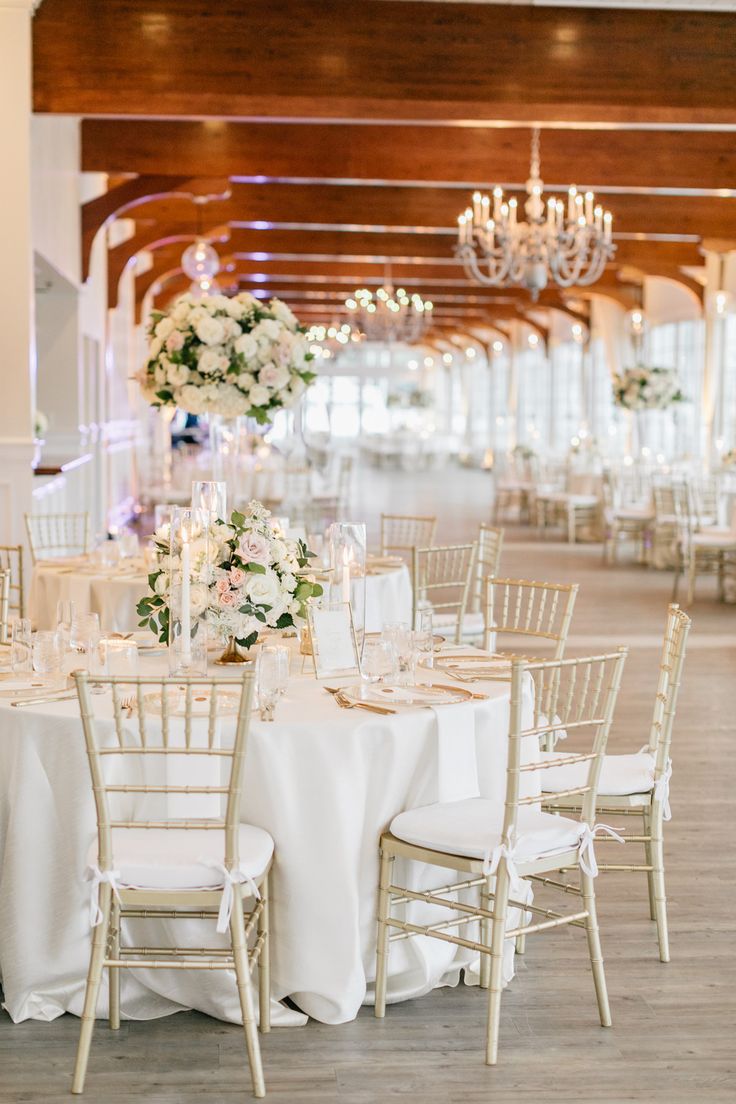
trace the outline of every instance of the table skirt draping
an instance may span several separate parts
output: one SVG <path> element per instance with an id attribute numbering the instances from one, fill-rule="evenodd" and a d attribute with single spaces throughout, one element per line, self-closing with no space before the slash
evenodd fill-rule
<path id="1" fill-rule="evenodd" d="M 488 684 L 489 700 L 441 709 L 417 709 L 387 717 L 340 709 L 312 678 L 294 677 L 272 725 L 253 719 L 247 757 L 242 819 L 270 831 L 277 845 L 272 880 L 272 974 L 274 1002 L 290 996 L 307 1015 L 334 1025 L 354 1018 L 363 1003 L 370 1002 L 374 969 L 379 835 L 400 811 L 442 800 L 481 794 L 503 808 L 509 699 L 508 684 Z M 66 1011 L 81 1013 L 90 941 L 88 885 L 83 880 L 85 857 L 95 835 L 95 815 L 77 702 L 18 710 L 0 702 L 0 959 L 7 1010 L 14 1021 L 35 1018 L 50 1020 Z M 229 973 L 143 970 L 123 973 L 123 1016 L 135 1019 L 152 1018 L 192 1007 L 227 1021 L 240 1022 L 236 988 Z M 390 962 L 389 1001 L 417 996 L 440 984 L 455 984 L 473 956 L 444 943 L 420 937 L 393 945 Z M 206 946 L 222 939 L 206 921 L 135 921 L 134 940 Z M 448 873 L 414 866 L 396 873 L 411 884 L 441 885 Z M 274 1023 L 300 1023 L 304 1018 L 275 1002 Z M 411 905 L 411 916 L 436 915 L 436 909 Z M 106 979 L 97 1014 L 107 1014 Z M 506 978 L 513 973 L 513 946 L 509 944 Z M 162 662 L 147 658 L 152 674 Z M 525 783 L 538 784 L 532 771 Z"/>
<path id="2" fill-rule="evenodd" d="M 74 602 L 78 611 L 99 613 L 102 631 L 127 632 L 137 629 L 139 620 L 136 611 L 137 602 L 148 593 L 147 578 L 143 570 L 135 573 L 130 568 L 122 567 L 115 572 L 95 572 L 93 568 L 69 569 L 42 563 L 35 566 L 31 583 L 29 608 L 34 627 L 41 629 L 54 628 L 57 602 L 62 600 Z M 409 572 L 406 564 L 397 569 L 368 575 L 366 579 L 366 632 L 380 632 L 385 622 L 396 621 L 412 622 L 412 592 Z"/>

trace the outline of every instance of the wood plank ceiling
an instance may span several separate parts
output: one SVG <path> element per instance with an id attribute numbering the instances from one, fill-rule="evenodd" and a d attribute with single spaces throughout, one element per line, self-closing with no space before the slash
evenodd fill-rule
<path id="1" fill-rule="evenodd" d="M 461 330 L 528 316 L 530 297 L 519 289 L 483 289 L 469 282 L 453 256 L 455 222 L 472 188 L 498 183 L 519 195 L 528 174 L 530 126 L 542 125 L 542 171 L 548 192 L 559 193 L 571 183 L 595 190 L 613 213 L 617 254 L 594 291 L 634 306 L 645 274 L 677 280 L 698 296 L 703 290 L 690 274 L 701 265 L 704 240 L 736 245 L 736 16 L 727 13 L 370 0 L 354 7 L 339 0 L 288 0 L 257 7 L 230 0 L 213 5 L 166 0 L 45 0 L 34 20 L 34 110 L 82 116 L 82 169 L 110 174 L 111 191 L 82 208 L 84 272 L 95 233 L 120 216 L 135 220 L 131 238 L 109 249 L 109 303 L 116 304 L 118 281 L 128 265 L 135 265 L 138 304 L 152 289 L 159 304 L 188 286 L 178 264 L 183 247 L 196 236 L 197 216 L 223 258 L 222 284 L 281 296 L 306 320 L 331 320 L 355 286 L 380 284 L 390 263 L 393 280 L 434 300 L 437 325 Z M 585 312 L 589 291 L 547 289 L 540 309 Z"/>

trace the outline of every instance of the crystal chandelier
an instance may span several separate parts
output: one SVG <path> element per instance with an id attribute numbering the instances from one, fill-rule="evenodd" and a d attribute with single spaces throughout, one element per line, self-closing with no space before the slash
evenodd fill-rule
<path id="1" fill-rule="evenodd" d="M 520 286 L 528 289 L 534 301 L 550 280 L 562 287 L 591 284 L 598 280 L 616 248 L 612 241 L 612 214 L 596 202 L 593 192 L 579 193 L 574 185 L 568 189 L 567 204 L 553 197 L 544 202 L 539 157 L 540 131 L 536 126 L 532 132 L 530 177 L 526 184 L 527 197 L 524 206 L 526 221 L 517 221 L 518 201 L 514 198 L 505 201 L 502 188 L 494 187 L 492 198 L 477 191 L 472 195 L 472 204 L 458 217 L 458 242 L 456 254 L 463 264 L 469 278 L 487 287 Z"/>
<path id="2" fill-rule="evenodd" d="M 345 302 L 353 326 L 370 341 L 415 343 L 431 325 L 433 304 L 416 293 L 410 294 L 402 287 L 395 291 L 389 276 L 383 286 L 378 289 L 375 294 L 366 288 L 358 289 Z"/>

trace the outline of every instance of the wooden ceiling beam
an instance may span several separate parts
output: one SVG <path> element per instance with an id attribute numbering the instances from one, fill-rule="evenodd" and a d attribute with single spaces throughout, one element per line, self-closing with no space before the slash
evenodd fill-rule
<path id="1" fill-rule="evenodd" d="M 256 182 L 274 181 L 427 182 L 480 186 L 496 183 L 521 186 L 528 176 L 531 129 L 426 126 L 268 123 L 243 123 L 214 120 L 127 120 L 117 118 L 82 120 L 82 169 L 92 171 L 200 176 L 204 165 L 210 174 Z M 575 184 L 596 188 L 732 189 L 736 172 L 736 151 L 732 133 L 717 131 L 680 132 L 676 130 L 560 130 L 544 131 L 541 148 L 543 177 L 551 189 Z"/>
<path id="2" fill-rule="evenodd" d="M 245 118 L 483 120 L 490 118 L 687 122 L 733 121 L 733 15 L 688 11 L 618 10 L 614 16 L 606 9 L 517 5 L 386 2 L 362 4 L 358 12 L 342 0 L 285 0 L 259 8 L 256 20 L 244 18 L 242 5 L 233 2 L 207 7 L 170 0 L 106 0 L 102 5 L 83 0 L 46 0 L 35 12 L 33 41 L 34 110 L 79 115 L 229 116 Z"/>

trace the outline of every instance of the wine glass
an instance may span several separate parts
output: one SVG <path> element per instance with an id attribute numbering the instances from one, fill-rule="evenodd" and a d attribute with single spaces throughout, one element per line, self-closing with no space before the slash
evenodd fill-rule
<path id="1" fill-rule="evenodd" d="M 75 605 L 73 601 L 69 600 L 58 600 L 56 607 L 56 630 L 60 637 L 63 649 L 67 651 L 69 644 L 71 625 L 75 615 Z"/>
<path id="2" fill-rule="evenodd" d="M 91 652 L 98 647 L 100 636 L 100 628 L 99 615 L 95 613 L 76 613 L 72 619 L 70 632 L 69 643 L 71 650 L 79 655 L 84 669 L 89 670 L 89 657 Z"/>
<path id="3" fill-rule="evenodd" d="M 414 655 L 414 665 L 419 664 L 431 670 L 434 665 L 434 641 L 432 607 L 422 607 L 417 612 L 416 628 L 412 635 L 412 648 Z"/>
<path id="4" fill-rule="evenodd" d="M 258 657 L 257 680 L 258 698 L 261 721 L 273 721 L 275 706 L 287 688 L 289 676 L 289 649 L 281 645 L 262 647 Z"/>
<path id="5" fill-rule="evenodd" d="M 364 681 L 370 684 L 382 682 L 385 678 L 393 676 L 396 669 L 396 651 L 391 641 L 381 638 L 366 638 L 364 642 L 361 660 L 361 675 Z"/>
<path id="6" fill-rule="evenodd" d="M 32 662 L 34 672 L 52 684 L 56 681 L 61 670 L 63 655 L 61 642 L 57 631 L 37 631 L 34 636 L 32 646 Z"/>
<path id="7" fill-rule="evenodd" d="M 383 628 L 383 638 L 389 641 L 393 646 L 395 652 L 398 669 L 397 678 L 398 685 L 403 686 L 411 685 L 413 681 L 413 646 L 412 635 L 408 624 L 404 622 L 387 622 Z"/>
<path id="8" fill-rule="evenodd" d="M 32 639 L 31 621 L 27 618 L 18 618 L 13 621 L 11 629 L 11 666 L 13 673 L 18 674 L 32 673 Z"/>

